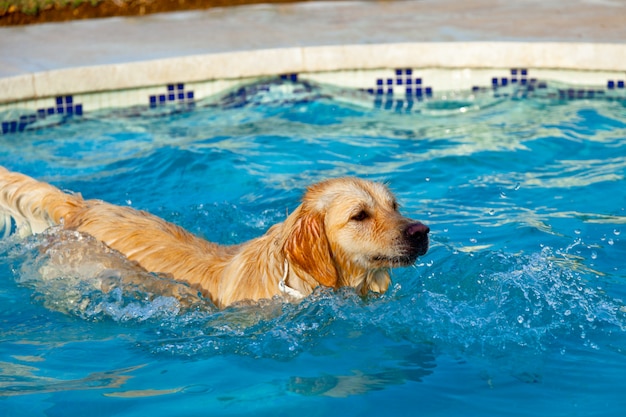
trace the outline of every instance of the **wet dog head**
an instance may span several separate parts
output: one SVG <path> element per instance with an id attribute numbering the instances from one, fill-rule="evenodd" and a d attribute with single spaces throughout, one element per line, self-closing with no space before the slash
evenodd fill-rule
<path id="1" fill-rule="evenodd" d="M 339 178 L 315 184 L 309 188 L 303 199 L 303 203 L 293 214 L 293 231 L 285 247 L 288 259 L 298 266 L 323 285 L 335 287 L 341 286 L 368 287 L 367 280 L 387 282 L 378 282 L 363 290 L 385 290 L 388 282 L 387 268 L 411 265 L 428 250 L 428 226 L 400 214 L 395 196 L 382 184 L 354 178 Z"/>

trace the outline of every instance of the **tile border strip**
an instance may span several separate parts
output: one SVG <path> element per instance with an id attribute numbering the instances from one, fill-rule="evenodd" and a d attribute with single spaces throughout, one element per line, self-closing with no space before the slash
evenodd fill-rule
<path id="1" fill-rule="evenodd" d="M 485 68 L 527 68 L 595 71 L 626 71 L 626 44 L 501 42 L 430 42 L 415 43 L 327 46 L 270 49 L 188 56 L 165 59 L 46 71 L 0 79 L 0 104 L 24 100 L 176 84 L 182 82 L 195 82 L 217 80 L 229 80 L 285 74 L 313 73 L 334 71 L 408 68 L 476 69 Z"/>
<path id="2" fill-rule="evenodd" d="M 316 84 L 339 89 L 337 99 L 380 109 L 409 112 L 422 101 L 455 99 L 472 100 L 479 97 L 508 98 L 536 97 L 540 99 L 557 100 L 599 99 L 626 100 L 626 72 L 553 70 L 514 67 L 507 69 L 475 69 L 407 68 L 339 71 L 308 73 L 289 73 L 267 77 L 197 82 L 180 82 L 161 86 L 83 94 L 67 95 L 18 102 L 0 105 L 0 134 L 9 134 L 61 124 L 70 118 L 84 116 L 97 117 L 97 110 L 116 108 L 116 113 L 138 115 L 149 110 L 155 110 L 168 112 L 192 110 L 198 101 L 208 99 L 220 106 L 235 106 L 248 104 L 257 94 L 265 92 L 312 92 Z"/>

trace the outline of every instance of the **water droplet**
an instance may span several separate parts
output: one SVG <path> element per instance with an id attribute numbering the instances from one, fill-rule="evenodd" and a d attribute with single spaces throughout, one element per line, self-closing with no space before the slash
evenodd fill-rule
<path id="1" fill-rule="evenodd" d="M 607 243 L 610 245 L 614 245 L 614 240 L 611 238 L 609 238 Z"/>
<path id="2" fill-rule="evenodd" d="M 597 255 L 598 256 L 596 251 L 592 251 L 591 254 L 591 259 L 595 259 L 593 260 L 597 259 Z"/>
<path id="3" fill-rule="evenodd" d="M 425 180 L 426 182 L 430 182 L 431 181 L 430 177 L 426 177 Z"/>
<path id="4" fill-rule="evenodd" d="M 470 242 L 473 243 L 477 243 L 477 239 L 475 238 L 470 238 Z"/>
<path id="5" fill-rule="evenodd" d="M 490 209 L 488 213 L 488 214 L 493 216 L 495 214 L 495 210 L 494 209 Z"/>
<path id="6" fill-rule="evenodd" d="M 515 191 L 519 190 L 521 186 L 521 185 L 520 183 L 516 183 L 515 187 L 514 188 Z"/>
<path id="7" fill-rule="evenodd" d="M 524 321 L 524 317 L 520 315 L 520 316 L 517 317 L 517 319 L 518 323 L 522 324 Z"/>
<path id="8" fill-rule="evenodd" d="M 621 233 L 620 229 L 614 229 L 613 232 L 615 236 L 619 236 Z"/>
<path id="9" fill-rule="evenodd" d="M 505 192 L 503 191 L 501 192 L 500 193 L 500 198 L 507 198 L 507 196 Z"/>
<path id="10" fill-rule="evenodd" d="M 574 232 L 575 234 L 579 235 L 581 234 L 581 230 L 579 229 L 575 229 Z"/>
<path id="11" fill-rule="evenodd" d="M 565 309 L 564 315 L 566 316 L 570 316 L 572 312 L 570 311 L 572 310 L 567 309 L 566 311 Z"/>

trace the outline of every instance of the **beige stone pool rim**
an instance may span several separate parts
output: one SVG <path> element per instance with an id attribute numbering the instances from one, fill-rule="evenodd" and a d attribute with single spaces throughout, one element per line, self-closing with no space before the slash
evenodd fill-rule
<path id="1" fill-rule="evenodd" d="M 33 109 L 44 107 L 57 97 L 79 95 L 88 109 L 146 103 L 146 97 L 159 94 L 168 86 L 185 84 L 188 91 L 193 84 L 194 99 L 201 99 L 258 77 L 293 74 L 315 81 L 364 90 L 376 88 L 375 80 L 388 80 L 396 69 L 411 69 L 438 91 L 466 89 L 479 85 L 488 85 L 491 79 L 508 76 L 512 68 L 529 71 L 533 76 L 571 84 L 606 88 L 608 80 L 614 80 L 616 89 L 626 77 L 626 25 L 617 24 L 626 17 L 626 5 L 617 1 L 573 0 L 563 10 L 563 2 L 524 0 L 515 3 L 496 0 L 474 0 L 467 2 L 425 0 L 385 2 L 361 1 L 306 3 L 283 5 L 263 5 L 149 16 L 140 18 L 118 18 L 0 29 L 0 47 L 5 56 L 0 62 L 0 110 L 17 107 Z"/>

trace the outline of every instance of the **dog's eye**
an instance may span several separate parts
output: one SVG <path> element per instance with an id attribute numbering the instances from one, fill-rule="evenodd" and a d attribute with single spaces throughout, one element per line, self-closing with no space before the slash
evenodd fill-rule
<path id="1" fill-rule="evenodd" d="M 399 206 L 398 202 L 394 200 L 392 203 L 392 208 L 394 211 L 398 211 L 399 207 Z"/>
<path id="2" fill-rule="evenodd" d="M 364 210 L 361 210 L 351 218 L 352 220 L 357 221 L 363 221 L 369 218 L 369 214 Z"/>

